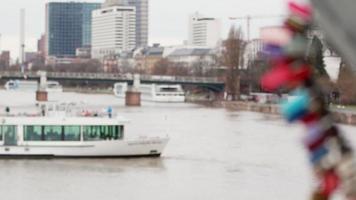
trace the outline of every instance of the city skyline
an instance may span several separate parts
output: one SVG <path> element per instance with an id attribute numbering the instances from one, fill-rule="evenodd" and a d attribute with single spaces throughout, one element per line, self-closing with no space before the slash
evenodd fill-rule
<path id="1" fill-rule="evenodd" d="M 205 0 L 196 0 L 192 1 L 186 0 L 177 1 L 157 0 L 150 0 L 149 25 L 149 44 L 160 43 L 163 45 L 177 45 L 182 44 L 184 40 L 187 40 L 188 34 L 188 19 L 190 15 L 198 11 L 206 16 L 218 18 L 222 19 L 223 27 L 223 37 L 226 37 L 229 28 L 233 23 L 245 29 L 246 25 L 245 21 L 230 21 L 229 17 L 252 15 L 275 15 L 284 14 L 285 4 L 285 0 L 273 0 L 266 2 L 261 2 L 257 0 L 246 1 L 221 0 L 207 3 Z M 42 0 L 27 0 L 29 1 L 17 0 L 3 0 L 4 5 L 0 9 L 1 14 L 0 21 L 3 25 L 0 30 L 2 40 L 1 50 L 10 50 L 14 60 L 18 55 L 19 43 L 19 17 L 21 8 L 26 8 L 26 51 L 36 51 L 37 40 L 45 30 L 45 4 L 50 1 Z M 258 36 L 258 31 L 259 27 L 278 24 L 280 20 L 275 19 L 253 21 L 252 26 L 252 37 Z M 103 0 L 99 1 L 88 0 L 87 2 L 96 2 L 103 3 Z M 272 8 L 266 11 L 266 7 Z M 244 5 L 243 7 L 238 5 Z"/>

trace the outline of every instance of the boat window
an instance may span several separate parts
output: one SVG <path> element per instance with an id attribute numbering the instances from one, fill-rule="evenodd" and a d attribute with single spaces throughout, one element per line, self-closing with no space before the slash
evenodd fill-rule
<path id="1" fill-rule="evenodd" d="M 177 88 L 165 87 L 167 88 L 160 88 L 160 92 L 177 92 L 178 91 Z"/>
<path id="2" fill-rule="evenodd" d="M 15 137 L 16 133 L 16 126 L 4 125 L 5 126 L 0 126 L 0 141 L 2 141 L 5 134 L 6 135 L 7 133 L 7 137 Z"/>
<path id="3" fill-rule="evenodd" d="M 41 141 L 42 139 L 42 126 L 25 126 L 24 129 L 24 140 L 27 141 Z"/>
<path id="4" fill-rule="evenodd" d="M 62 139 L 62 126 L 44 126 L 44 140 L 47 141 L 61 141 Z"/>
<path id="5" fill-rule="evenodd" d="M 96 141 L 100 140 L 100 134 L 99 132 L 100 126 L 84 126 L 83 128 L 84 140 L 87 141 Z"/>
<path id="6" fill-rule="evenodd" d="M 64 140 L 67 141 L 80 141 L 81 130 L 80 126 L 65 126 L 64 129 Z"/>
<path id="7" fill-rule="evenodd" d="M 8 146 L 12 146 L 17 144 L 17 127 L 12 125 L 4 125 L 6 126 L 2 126 L 2 129 L 4 136 L 5 139 L 4 144 Z"/>
<path id="8" fill-rule="evenodd" d="M 114 137 L 115 140 L 118 140 L 123 139 L 124 133 L 124 127 L 122 126 L 115 126 Z"/>
<path id="9" fill-rule="evenodd" d="M 87 141 L 91 141 L 110 140 L 118 140 L 123 138 L 123 126 L 84 126 L 83 128 L 84 140 Z"/>

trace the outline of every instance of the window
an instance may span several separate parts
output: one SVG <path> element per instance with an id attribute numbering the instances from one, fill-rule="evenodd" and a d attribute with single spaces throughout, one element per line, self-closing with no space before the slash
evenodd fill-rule
<path id="1" fill-rule="evenodd" d="M 83 128 L 84 140 L 87 141 L 96 141 L 100 140 L 100 136 L 99 131 L 100 126 L 84 126 Z"/>
<path id="2" fill-rule="evenodd" d="M 27 141 L 80 141 L 81 139 L 81 127 L 79 126 L 24 126 L 24 140 Z"/>
<path id="3" fill-rule="evenodd" d="M 16 145 L 17 143 L 17 128 L 16 126 L 6 125 L 1 127 L 3 135 L 5 139 L 5 140 L 4 144 L 8 146 Z"/>
<path id="4" fill-rule="evenodd" d="M 25 126 L 24 129 L 24 140 L 27 141 L 42 141 L 42 127 L 40 126 Z"/>
<path id="5" fill-rule="evenodd" d="M 123 138 L 123 126 L 84 126 L 83 128 L 84 140 L 87 141 L 91 141 L 110 140 L 118 140 Z"/>
<path id="6" fill-rule="evenodd" d="M 80 126 L 65 126 L 64 129 L 64 140 L 67 141 L 80 141 L 81 130 Z"/>
<path id="7" fill-rule="evenodd" d="M 124 127 L 122 126 L 115 126 L 114 129 L 114 136 L 113 136 L 115 140 L 123 139 L 124 133 Z"/>
<path id="8" fill-rule="evenodd" d="M 62 139 L 62 126 L 44 126 L 44 133 L 43 131 L 44 138 L 42 138 L 46 141 L 61 141 Z"/>

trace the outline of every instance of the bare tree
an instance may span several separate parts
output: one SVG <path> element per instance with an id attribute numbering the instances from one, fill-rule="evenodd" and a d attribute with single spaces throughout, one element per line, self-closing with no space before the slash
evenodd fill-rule
<path id="1" fill-rule="evenodd" d="M 226 91 L 228 96 L 233 100 L 238 100 L 240 95 L 240 75 L 239 71 L 240 67 L 243 63 L 243 56 L 246 44 L 246 43 L 243 39 L 243 35 L 241 30 L 239 27 L 238 29 L 233 26 L 230 30 L 229 34 L 228 39 L 223 42 L 223 64 L 227 67 L 226 74 Z"/>
<path id="2" fill-rule="evenodd" d="M 167 59 L 164 58 L 160 60 L 156 63 L 155 64 L 153 68 L 152 74 L 157 75 L 167 75 L 168 69 L 171 65 L 172 63 Z"/>
<path id="3" fill-rule="evenodd" d="M 247 70 L 246 69 L 247 78 L 248 82 L 249 92 L 259 92 L 261 91 L 260 84 L 261 77 L 265 74 L 268 68 L 268 62 L 267 64 L 266 60 L 257 58 L 257 59 L 254 60 L 248 63 Z"/>
<path id="4" fill-rule="evenodd" d="M 187 76 L 189 75 L 189 71 L 188 68 L 181 63 L 171 63 L 171 65 L 169 67 L 167 75 L 174 76 Z"/>

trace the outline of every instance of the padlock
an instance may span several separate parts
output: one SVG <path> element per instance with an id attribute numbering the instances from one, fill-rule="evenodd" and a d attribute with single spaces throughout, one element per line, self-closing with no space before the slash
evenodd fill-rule
<path id="1" fill-rule="evenodd" d="M 292 93 L 292 98 L 285 102 L 281 105 L 281 112 L 284 117 L 285 118 L 290 122 L 292 122 L 302 118 L 308 114 L 309 112 L 308 110 L 310 101 L 310 97 L 307 90 L 301 89 L 298 90 Z"/>

